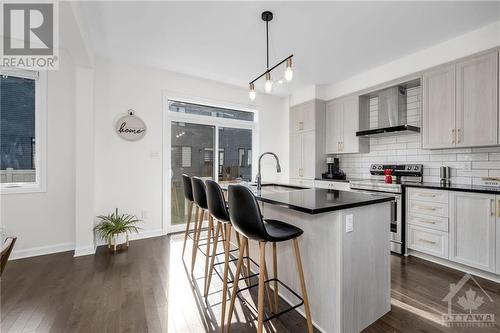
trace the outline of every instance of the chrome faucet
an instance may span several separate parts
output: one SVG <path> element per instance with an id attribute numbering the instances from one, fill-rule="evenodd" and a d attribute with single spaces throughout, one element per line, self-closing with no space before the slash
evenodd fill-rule
<path id="1" fill-rule="evenodd" d="M 266 152 L 262 154 L 261 154 L 258 161 L 258 172 L 256 177 L 257 187 L 257 191 L 260 192 L 261 190 L 261 183 L 262 179 L 261 174 L 261 160 L 264 155 L 271 155 L 275 157 L 276 161 L 276 170 L 279 174 L 281 172 L 281 168 L 278 156 L 275 153 L 271 152 Z"/>

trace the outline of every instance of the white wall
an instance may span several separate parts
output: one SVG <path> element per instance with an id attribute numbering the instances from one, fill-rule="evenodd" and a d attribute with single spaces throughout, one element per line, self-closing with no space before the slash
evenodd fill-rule
<path id="1" fill-rule="evenodd" d="M 325 87 L 325 99 L 328 100 L 364 89 L 409 75 L 451 61 L 485 50 L 495 47 L 500 45 L 500 20 L 489 25 L 428 48 L 354 76 L 341 82 L 334 84 Z"/>
<path id="2" fill-rule="evenodd" d="M 2 194 L 1 199 L 1 218 L 5 234 L 18 236 L 12 258 L 21 257 L 73 249 L 75 240 L 75 225 L 74 221 L 75 203 L 75 183 L 74 124 L 75 66 L 70 55 L 64 50 L 60 50 L 60 70 L 48 72 L 48 106 L 47 168 L 47 192 L 43 193 L 21 194 Z"/>
<path id="3" fill-rule="evenodd" d="M 162 96 L 164 91 L 231 104 L 237 104 L 250 108 L 259 109 L 259 144 L 261 152 L 269 150 L 277 153 L 282 160 L 283 173 L 275 178 L 274 163 L 270 158 L 264 161 L 264 180 L 288 180 L 288 105 L 286 99 L 268 96 L 259 95 L 254 106 L 249 105 L 248 92 L 244 89 L 154 68 L 141 67 L 97 58 L 95 65 L 95 214 L 109 213 L 116 207 L 123 211 L 141 216 L 143 211 L 147 212 L 142 237 L 157 235 L 162 232 L 162 139 L 163 127 L 162 123 L 164 108 Z M 136 114 L 144 120 L 147 126 L 147 135 L 139 142 L 127 142 L 117 136 L 114 130 L 114 122 L 130 108 L 136 110 Z"/>

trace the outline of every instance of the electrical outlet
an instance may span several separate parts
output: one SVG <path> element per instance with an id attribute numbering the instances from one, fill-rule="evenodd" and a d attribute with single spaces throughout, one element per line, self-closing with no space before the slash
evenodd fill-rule
<path id="1" fill-rule="evenodd" d="M 464 171 L 471 171 L 471 162 L 465 162 L 464 165 Z"/>
<path id="2" fill-rule="evenodd" d="M 353 215 L 351 214 L 347 215 L 346 215 L 345 219 L 346 223 L 345 229 L 346 227 L 346 233 L 353 232 Z"/>

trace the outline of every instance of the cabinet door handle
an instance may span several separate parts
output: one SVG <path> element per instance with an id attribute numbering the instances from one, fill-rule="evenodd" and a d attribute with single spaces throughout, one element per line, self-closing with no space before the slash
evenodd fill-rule
<path id="1" fill-rule="evenodd" d="M 497 202 L 497 217 L 500 217 L 500 198 Z"/>
<path id="2" fill-rule="evenodd" d="M 300 121 L 299 124 L 299 130 L 303 130 L 303 121 Z"/>
<path id="3" fill-rule="evenodd" d="M 421 239 L 420 237 L 419 241 L 422 242 L 434 245 L 435 244 L 437 243 L 435 241 L 431 241 L 426 239 Z"/>
<path id="4" fill-rule="evenodd" d="M 460 143 L 462 140 L 462 129 L 459 128 L 457 131 L 457 143 Z"/>
<path id="5" fill-rule="evenodd" d="M 495 204 L 494 199 L 491 199 L 490 202 L 490 215 L 493 216 L 495 215 Z"/>
<path id="6" fill-rule="evenodd" d="M 451 143 L 454 144 L 455 142 L 455 129 L 452 129 L 452 139 Z"/>

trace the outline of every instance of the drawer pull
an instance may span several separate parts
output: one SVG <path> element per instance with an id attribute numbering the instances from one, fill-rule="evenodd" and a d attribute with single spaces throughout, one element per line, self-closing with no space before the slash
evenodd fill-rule
<path id="1" fill-rule="evenodd" d="M 422 223 L 432 224 L 436 224 L 436 222 L 434 221 L 427 220 L 421 219 L 416 220 Z"/>
<path id="2" fill-rule="evenodd" d="M 432 241 L 425 239 L 419 239 L 420 242 L 431 244 L 433 245 L 438 244 L 434 241 Z"/>
<path id="3" fill-rule="evenodd" d="M 437 209 L 433 207 L 421 206 L 416 206 L 416 208 L 425 210 L 434 211 Z"/>
<path id="4" fill-rule="evenodd" d="M 435 194 L 423 193 L 419 193 L 418 196 L 425 197 L 431 197 L 433 198 L 437 196 Z"/>

